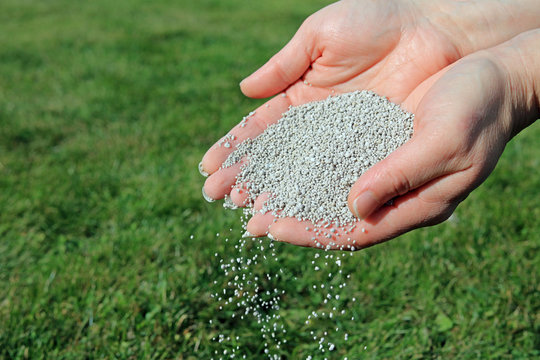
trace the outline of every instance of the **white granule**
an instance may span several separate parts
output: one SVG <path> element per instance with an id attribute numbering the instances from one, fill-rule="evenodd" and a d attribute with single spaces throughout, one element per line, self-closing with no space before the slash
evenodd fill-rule
<path id="1" fill-rule="evenodd" d="M 291 106 L 278 122 L 270 126 L 255 139 L 248 139 L 238 145 L 221 167 L 228 167 L 246 158 L 237 177 L 236 186 L 244 188 L 249 196 L 247 206 L 251 205 L 261 193 L 272 194 L 263 207 L 263 212 L 270 212 L 277 217 L 294 217 L 300 220 L 309 220 L 316 224 L 333 224 L 340 226 L 352 223 L 355 219 L 347 206 L 347 197 L 351 187 L 362 173 L 394 151 L 412 136 L 414 115 L 403 110 L 397 105 L 370 91 L 355 91 L 295 107 Z"/>

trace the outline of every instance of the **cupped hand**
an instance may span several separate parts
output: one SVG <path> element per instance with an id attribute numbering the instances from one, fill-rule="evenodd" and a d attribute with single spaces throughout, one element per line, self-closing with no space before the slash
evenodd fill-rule
<path id="1" fill-rule="evenodd" d="M 523 34 L 496 47 L 467 56 L 431 77 L 417 87 L 405 101 L 415 113 L 415 130 L 412 139 L 362 175 L 350 191 L 349 206 L 359 219 L 353 232 L 334 240 L 333 248 L 351 245 L 349 237 L 356 248 L 369 246 L 394 237 L 416 228 L 436 224 L 448 218 L 457 206 L 473 190 L 482 183 L 494 168 L 508 141 L 516 134 L 540 117 L 540 60 L 537 55 L 540 44 L 540 28 Z M 271 232 L 276 238 L 302 245 L 312 245 L 312 235 L 305 231 L 305 225 L 291 219 L 282 219 L 271 225 Z M 393 205 L 383 205 L 393 199 Z M 327 244 L 324 238 L 317 241 Z"/>
<path id="2" fill-rule="evenodd" d="M 254 138 L 278 118 L 290 106 L 324 98 L 331 94 L 367 88 L 388 97 L 416 114 L 414 136 L 407 144 L 364 174 L 351 191 L 349 202 L 351 208 L 361 219 L 352 233 L 331 240 L 321 239 L 313 242 L 314 234 L 306 230 L 306 224 L 290 218 L 275 220 L 271 215 L 256 214 L 249 222 L 248 231 L 259 237 L 269 232 L 277 239 L 301 245 L 330 244 L 336 247 L 348 246 L 363 247 L 394 237 L 413 228 L 437 223 L 448 217 L 459 202 L 490 173 L 511 134 L 508 116 L 506 80 L 500 66 L 486 55 L 463 59 L 450 70 L 447 66 L 461 56 L 458 45 L 423 16 L 413 3 L 383 2 L 361 2 L 365 6 L 357 7 L 358 2 L 346 2 L 331 5 L 308 19 L 288 45 L 264 66 L 240 84 L 246 96 L 265 97 L 286 90 L 257 109 L 254 115 L 231 130 L 234 140 L 227 141 L 233 145 L 249 137 Z M 218 169 L 233 149 L 218 142 L 205 156 L 202 163 L 204 170 L 211 174 L 203 188 L 210 197 L 218 199 L 230 192 L 240 165 L 225 169 Z M 240 203 L 246 198 L 234 191 L 230 194 L 235 202 Z M 381 207 L 387 200 L 397 197 L 392 206 Z M 254 206 L 259 207 L 264 199 L 259 199 Z"/>

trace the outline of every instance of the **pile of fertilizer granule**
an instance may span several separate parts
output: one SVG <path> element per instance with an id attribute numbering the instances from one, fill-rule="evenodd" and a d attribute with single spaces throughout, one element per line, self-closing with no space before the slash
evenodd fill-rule
<path id="1" fill-rule="evenodd" d="M 272 194 L 263 208 L 263 212 L 270 212 L 277 217 L 294 217 L 300 220 L 308 220 L 316 224 L 333 224 L 341 227 L 356 220 L 347 207 L 347 197 L 351 187 L 362 173 L 396 149 L 412 136 L 414 115 L 403 110 L 399 106 L 370 91 L 357 91 L 330 97 L 324 100 L 289 108 L 278 122 L 270 126 L 256 138 L 243 141 L 222 165 L 225 169 L 245 158 L 236 182 L 236 187 L 245 189 L 248 194 L 248 207 L 262 193 Z"/>

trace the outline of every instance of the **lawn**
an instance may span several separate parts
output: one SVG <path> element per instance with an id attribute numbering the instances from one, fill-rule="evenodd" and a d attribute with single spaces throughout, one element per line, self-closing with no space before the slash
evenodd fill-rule
<path id="1" fill-rule="evenodd" d="M 305 17 L 329 2 L 316 0 L 250 2 L 238 0 L 159 1 L 126 0 L 79 2 L 63 0 L 1 0 L 0 5 L 0 359 L 195 359 L 228 358 L 233 350 L 249 359 L 265 358 L 261 327 L 253 318 L 232 317 L 242 311 L 212 297 L 235 275 L 224 273 L 218 259 L 231 259 L 239 254 L 234 245 L 239 233 L 239 213 L 201 199 L 202 178 L 196 168 L 206 149 L 261 101 L 244 98 L 237 83 L 286 43 Z M 347 316 L 305 324 L 306 315 L 322 307 L 323 290 L 312 285 L 341 283 L 340 276 L 328 277 L 334 264 L 316 272 L 311 262 L 320 251 L 278 244 L 273 249 L 280 260 L 261 261 L 252 267 L 253 274 L 274 274 L 283 269 L 281 278 L 260 278 L 261 288 L 282 288 L 280 315 L 287 332 L 280 335 L 281 346 L 272 350 L 284 359 L 325 358 L 334 359 L 526 359 L 540 356 L 540 152 L 540 127 L 537 123 L 511 141 L 492 176 L 459 207 L 451 221 L 404 235 L 399 239 L 349 255 L 332 254 L 343 259 L 343 276 L 350 274 L 338 305 L 347 310 Z M 342 328 L 330 336 L 337 349 L 323 353 L 309 331 Z M 219 335 L 232 338 L 222 342 L 211 340 Z"/>

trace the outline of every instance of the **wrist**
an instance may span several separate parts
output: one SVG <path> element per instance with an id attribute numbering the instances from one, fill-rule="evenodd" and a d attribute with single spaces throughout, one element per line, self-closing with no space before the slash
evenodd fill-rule
<path id="1" fill-rule="evenodd" d="M 538 49 L 540 49 L 540 29 L 535 29 L 523 33 L 500 45 L 488 50 L 492 57 L 506 73 L 507 95 L 510 102 L 510 118 L 512 119 L 511 130 L 511 136 L 514 136 L 522 130 L 540 118 L 540 59 L 538 56 Z"/>
<path id="2" fill-rule="evenodd" d="M 420 5 L 427 10 L 424 15 L 436 28 L 447 36 L 454 44 L 462 56 L 500 44 L 523 32 L 540 27 L 540 5 L 538 0 L 513 0 L 509 1 L 499 0 L 439 0 L 435 1 L 425 0 L 420 0 Z"/>

